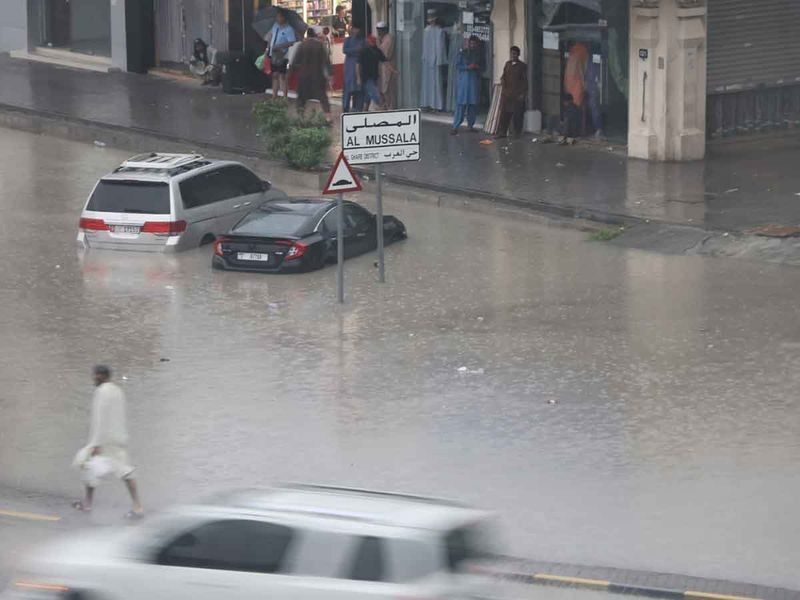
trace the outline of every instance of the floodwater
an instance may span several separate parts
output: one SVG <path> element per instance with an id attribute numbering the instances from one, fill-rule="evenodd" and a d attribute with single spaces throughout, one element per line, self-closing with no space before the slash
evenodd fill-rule
<path id="1" fill-rule="evenodd" d="M 407 223 L 411 239 L 387 249 L 388 284 L 379 286 L 371 255 L 346 262 L 347 305 L 335 304 L 335 268 L 295 277 L 212 272 L 208 247 L 173 257 L 77 251 L 74 240 L 80 208 L 94 181 L 126 156 L 117 151 L 0 129 L 0 486 L 65 495 L 76 493 L 76 475 L 67 467 L 88 433 L 91 364 L 110 362 L 128 395 L 132 451 L 146 503 L 156 507 L 231 487 L 295 480 L 397 490 L 458 498 L 499 511 L 510 553 L 545 560 L 652 569 L 791 586 L 799 585 L 800 410 L 800 325 L 797 306 L 800 270 L 733 260 L 655 255 L 589 242 L 583 233 L 537 225 L 527 220 L 395 200 L 387 208 Z"/>

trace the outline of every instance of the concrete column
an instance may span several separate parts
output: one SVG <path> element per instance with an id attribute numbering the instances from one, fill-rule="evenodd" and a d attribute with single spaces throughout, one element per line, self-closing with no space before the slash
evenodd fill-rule
<path id="1" fill-rule="evenodd" d="M 111 5 L 110 16 L 111 52 L 111 62 L 113 67 L 122 71 L 127 71 L 127 47 L 126 12 L 126 1 L 131 1 L 135 2 L 140 0 L 110 0 Z"/>
<path id="2" fill-rule="evenodd" d="M 631 8 L 629 121 L 629 156 L 650 160 L 671 161 L 685 161 L 703 159 L 705 150 L 706 43 L 705 0 L 633 0 Z"/>
<path id="3" fill-rule="evenodd" d="M 28 17 L 27 4 L 26 0 L 4 0 L 0 5 L 0 52 L 23 49 L 26 49 L 28 45 L 27 36 Z"/>
<path id="4" fill-rule="evenodd" d="M 493 73 L 495 83 L 499 83 L 505 63 L 509 58 L 509 48 L 515 45 L 520 47 L 523 58 L 527 54 L 527 42 L 525 22 L 525 0 L 495 0 L 491 17 L 493 36 Z"/>

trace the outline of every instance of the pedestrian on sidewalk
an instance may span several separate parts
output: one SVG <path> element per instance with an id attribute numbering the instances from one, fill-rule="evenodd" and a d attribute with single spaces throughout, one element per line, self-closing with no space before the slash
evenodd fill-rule
<path id="1" fill-rule="evenodd" d="M 327 93 L 328 81 L 331 68 L 328 51 L 323 41 L 318 39 L 313 28 L 309 28 L 306 33 L 307 38 L 298 48 L 290 69 L 298 74 L 297 91 L 297 109 L 303 111 L 308 100 L 320 100 L 323 111 L 330 122 L 330 105 Z"/>
<path id="2" fill-rule="evenodd" d="M 382 100 L 379 87 L 380 65 L 387 60 L 377 44 L 377 39 L 374 35 L 370 35 L 367 39 L 367 44 L 360 53 L 357 68 L 357 78 L 358 84 L 362 91 L 363 97 L 363 111 L 369 111 L 372 102 L 378 110 L 382 107 Z"/>
<path id="3" fill-rule="evenodd" d="M 393 63 L 395 48 L 395 43 L 394 36 L 390 34 L 388 24 L 381 20 L 377 25 L 379 47 L 384 54 L 385 60 L 380 65 L 380 89 L 383 105 L 386 110 L 391 110 L 397 108 L 397 88 L 398 72 Z"/>
<path id="4" fill-rule="evenodd" d="M 125 515 L 127 519 L 140 519 L 143 515 L 143 509 L 133 475 L 135 469 L 132 465 L 127 451 L 128 437 L 126 422 L 126 402 L 124 394 L 118 386 L 111 382 L 111 369 L 104 365 L 96 365 L 93 370 L 93 377 L 96 388 L 92 400 L 91 420 L 89 440 L 87 446 L 80 450 L 75 458 L 74 464 L 80 468 L 97 471 L 100 467 L 93 467 L 89 463 L 103 461 L 102 469 L 124 481 L 132 501 L 132 510 Z M 94 490 L 98 482 L 96 478 L 90 477 L 85 483 L 85 499 L 71 504 L 75 509 L 84 512 L 91 512 L 94 496 Z"/>
<path id="5" fill-rule="evenodd" d="M 352 111 L 361 112 L 363 105 L 363 99 L 361 89 L 358 83 L 357 67 L 360 54 L 365 45 L 365 42 L 360 29 L 354 25 L 350 29 L 350 34 L 343 44 L 343 52 L 345 56 L 344 69 L 344 84 L 342 106 L 342 112 L 348 112 Z"/>
<path id="6" fill-rule="evenodd" d="M 466 115 L 469 132 L 476 132 L 475 125 L 477 114 L 477 109 L 480 99 L 480 84 L 481 74 L 484 69 L 484 59 L 480 39 L 473 35 L 468 39 L 468 47 L 460 51 L 457 63 L 457 71 L 456 108 L 451 135 L 456 135 Z"/>
<path id="7" fill-rule="evenodd" d="M 501 114 L 497 133 L 495 137 L 500 138 L 507 137 L 509 126 L 513 126 L 513 134 L 516 138 L 521 135 L 523 128 L 526 95 L 528 86 L 527 73 L 527 65 L 520 60 L 520 49 L 516 45 L 510 48 L 511 59 L 505 64 L 501 80 L 501 95 L 500 104 Z"/>
<path id="8" fill-rule="evenodd" d="M 277 99 L 282 89 L 284 97 L 288 99 L 288 78 L 289 48 L 297 41 L 295 31 L 288 22 L 288 15 L 285 9 L 278 7 L 276 14 L 276 20 L 270 33 L 269 54 L 271 64 L 273 97 Z"/>

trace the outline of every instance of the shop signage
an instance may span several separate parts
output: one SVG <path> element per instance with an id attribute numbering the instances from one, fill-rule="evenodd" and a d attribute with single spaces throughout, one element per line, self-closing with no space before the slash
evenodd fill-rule
<path id="1" fill-rule="evenodd" d="M 415 109 L 360 113 L 342 113 L 342 150 L 349 163 L 353 165 L 378 164 L 382 163 L 416 161 L 420 160 L 420 110 Z"/>

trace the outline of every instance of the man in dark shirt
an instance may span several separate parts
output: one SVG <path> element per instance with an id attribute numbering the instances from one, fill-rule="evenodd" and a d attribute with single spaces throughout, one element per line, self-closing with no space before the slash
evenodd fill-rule
<path id="1" fill-rule="evenodd" d="M 358 82 L 364 95 L 364 110 L 368 112 L 371 100 L 380 109 L 382 101 L 378 83 L 380 75 L 380 64 L 386 60 L 386 57 L 377 45 L 377 39 L 374 35 L 370 35 L 367 39 L 367 44 L 361 51 L 359 57 L 357 70 Z"/>
<path id="2" fill-rule="evenodd" d="M 346 7 L 343 5 L 337 5 L 332 24 L 333 32 L 335 37 L 344 38 L 349 25 L 346 12 Z"/>

